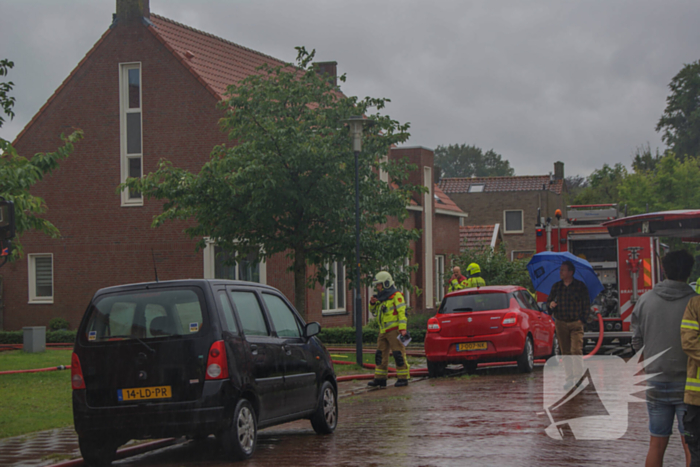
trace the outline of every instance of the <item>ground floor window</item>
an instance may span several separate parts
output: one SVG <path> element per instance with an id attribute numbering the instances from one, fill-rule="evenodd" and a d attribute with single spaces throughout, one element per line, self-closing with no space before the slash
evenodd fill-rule
<path id="1" fill-rule="evenodd" d="M 212 242 L 208 242 L 204 250 L 204 278 L 218 279 L 239 280 L 266 284 L 266 267 L 265 262 L 260 260 L 258 253 L 253 252 L 244 257 L 234 258 L 233 253 L 228 251 Z"/>
<path id="2" fill-rule="evenodd" d="M 345 267 L 342 263 L 334 262 L 327 266 L 328 270 L 328 274 L 326 277 L 326 282 L 322 288 L 322 312 L 337 312 L 346 310 L 346 294 L 347 288 L 345 271 Z"/>
<path id="3" fill-rule="evenodd" d="M 435 255 L 435 299 L 436 303 L 439 303 L 444 298 L 445 292 L 445 255 Z"/>
<path id="4" fill-rule="evenodd" d="M 28 254 L 29 284 L 29 303 L 53 303 L 54 288 L 53 285 L 53 254 Z"/>

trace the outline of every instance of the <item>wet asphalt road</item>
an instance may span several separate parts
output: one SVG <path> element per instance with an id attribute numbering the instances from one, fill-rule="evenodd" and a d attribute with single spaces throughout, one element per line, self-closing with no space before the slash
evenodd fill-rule
<path id="1" fill-rule="evenodd" d="M 363 393 L 340 399 L 339 429 L 331 436 L 319 436 L 314 433 L 308 421 L 301 421 L 260 431 L 256 453 L 249 461 L 236 464 L 242 466 L 351 466 L 361 465 L 436 466 L 472 465 L 481 466 L 616 466 L 643 465 L 649 442 L 646 406 L 643 401 L 629 404 L 628 432 L 619 440 L 585 441 L 573 439 L 556 440 L 547 436 L 544 430 L 550 423 L 548 416 L 543 413 L 543 368 L 539 365 L 532 374 L 518 374 L 514 367 L 478 371 L 477 377 L 453 377 L 415 381 L 407 388 L 391 388 Z M 214 438 L 200 442 L 189 442 L 114 463 L 120 466 L 222 466 L 231 464 L 217 447 Z M 664 462 L 668 466 L 684 465 L 680 438 L 675 427 Z"/>

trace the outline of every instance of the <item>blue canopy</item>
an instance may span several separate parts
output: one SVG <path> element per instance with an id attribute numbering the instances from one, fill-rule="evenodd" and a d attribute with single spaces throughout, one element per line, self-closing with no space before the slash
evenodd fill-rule
<path id="1" fill-rule="evenodd" d="M 531 259 L 527 266 L 534 288 L 541 293 L 549 294 L 553 285 L 560 280 L 560 268 L 562 263 L 567 260 L 571 261 L 574 265 L 576 270 L 573 278 L 581 281 L 587 286 L 591 303 L 597 296 L 597 295 L 605 289 L 589 262 L 574 255 L 568 252 L 543 252 L 534 255 Z"/>

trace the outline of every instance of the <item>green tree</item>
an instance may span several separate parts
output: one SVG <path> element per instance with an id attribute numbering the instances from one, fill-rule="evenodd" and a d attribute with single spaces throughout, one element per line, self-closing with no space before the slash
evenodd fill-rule
<path id="1" fill-rule="evenodd" d="M 647 211 L 647 205 L 650 212 L 657 211 L 697 208 L 700 204 L 700 158 L 688 157 L 683 161 L 679 160 L 672 152 L 661 158 L 654 171 L 637 172 L 628 176 L 619 186 L 619 195 L 622 202 L 628 204 L 628 215 L 643 213 Z"/>
<path id="2" fill-rule="evenodd" d="M 567 190 L 567 196 L 569 200 L 574 200 L 588 185 L 588 178 L 580 175 L 576 175 L 574 176 L 569 176 L 565 177 L 565 182 Z"/>
<path id="3" fill-rule="evenodd" d="M 509 161 L 503 160 L 501 155 L 496 153 L 491 149 L 484 153 L 482 149 L 475 146 L 460 144 L 444 146 L 439 145 L 435 151 L 435 164 L 441 169 L 443 177 L 468 177 L 513 176 L 515 171 L 510 165 Z"/>
<path id="4" fill-rule="evenodd" d="M 666 100 L 667 104 L 663 114 L 656 126 L 656 131 L 662 132 L 662 139 L 675 154 L 683 160 L 687 156 L 695 156 L 700 155 L 700 60 L 686 65 L 672 79 L 669 85 L 671 91 Z"/>
<path id="5" fill-rule="evenodd" d="M 639 172 L 654 171 L 663 156 L 657 147 L 654 155 L 648 142 L 645 145 L 638 146 L 635 150 L 632 165 L 634 171 Z"/>
<path id="6" fill-rule="evenodd" d="M 121 187 L 140 192 L 146 197 L 165 201 L 162 213 L 154 218 L 153 225 L 157 226 L 168 220 L 192 219 L 196 222 L 184 232 L 192 238 L 200 238 L 198 249 L 205 245 L 204 237 L 209 237 L 236 258 L 258 252 L 263 259 L 284 251 L 291 260 L 295 286 L 295 305 L 302 314 L 306 311 L 305 288 L 326 282 L 327 264 L 336 261 L 346 264 L 349 278 L 355 274 L 355 165 L 349 132 L 342 121 L 353 115 L 368 115 L 374 125 L 365 131 L 359 160 L 361 203 L 361 269 L 366 276 L 386 267 L 394 273 L 400 284 L 408 282 L 408 271 L 400 272 L 404 260 L 410 253 L 409 242 L 419 238 L 420 232 L 401 227 L 377 229 L 391 218 L 405 219 L 411 194 L 424 191 L 407 183 L 409 166 L 406 162 L 386 160 L 391 146 L 408 140 L 408 126 L 379 113 L 388 99 L 346 97 L 323 76 L 319 75 L 312 63 L 314 55 L 300 46 L 296 63 L 278 67 L 263 65 L 259 72 L 228 88 L 228 97 L 220 106 L 226 113 L 219 123 L 235 145 L 215 147 L 199 173 L 191 173 L 162 160 L 157 171 L 139 179 L 130 179 Z M 380 171 L 387 172 L 391 184 L 381 180 Z M 309 266 L 316 267 L 316 275 L 306 274 Z M 378 113 L 369 115 L 372 108 Z"/>
<path id="7" fill-rule="evenodd" d="M 503 244 L 494 249 L 488 248 L 477 250 L 466 250 L 458 255 L 452 257 L 453 264 L 460 267 L 464 272 L 470 263 L 477 263 L 480 267 L 482 276 L 487 285 L 519 285 L 534 291 L 526 266 L 529 261 L 528 259 L 518 260 L 510 260 Z"/>
<path id="8" fill-rule="evenodd" d="M 627 169 L 620 163 L 616 163 L 613 167 L 605 163 L 601 169 L 595 169 L 588 178 L 588 186 L 581 191 L 572 202 L 575 204 L 598 204 L 619 203 L 620 198 L 618 190 L 620 184 L 628 175 Z"/>
<path id="9" fill-rule="evenodd" d="M 44 200 L 30 193 L 31 187 L 59 166 L 59 162 L 69 156 L 74 149 L 74 144 L 82 138 L 83 134 L 81 130 L 77 130 L 67 137 L 60 135 L 65 145 L 60 147 L 54 152 L 36 154 L 30 159 L 20 156 L 10 142 L 0 137 L 0 197 L 13 202 L 15 206 L 16 237 L 13 241 L 13 248 L 10 255 L 10 262 L 22 256 L 21 235 L 25 232 L 31 230 L 37 230 L 51 237 L 56 237 L 60 235 L 59 231 L 51 222 L 39 216 L 46 212 L 48 208 Z M 11 120 L 14 116 L 13 107 L 15 103 L 15 99 L 9 95 L 14 85 L 12 82 L 1 82 L 0 87 L 0 106 L 4 114 Z M 6 76 L 15 63 L 4 58 L 0 63 L 0 76 Z M 0 116 L 0 128 L 5 121 L 4 117 Z"/>

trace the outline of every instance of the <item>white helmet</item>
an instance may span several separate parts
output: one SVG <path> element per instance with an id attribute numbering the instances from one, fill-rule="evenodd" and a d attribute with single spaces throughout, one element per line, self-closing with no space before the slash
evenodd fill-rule
<path id="1" fill-rule="evenodd" d="M 389 273 L 385 271 L 381 271 L 375 275 L 372 285 L 376 287 L 377 284 L 381 283 L 384 288 L 389 288 L 395 284 L 392 277 Z"/>

